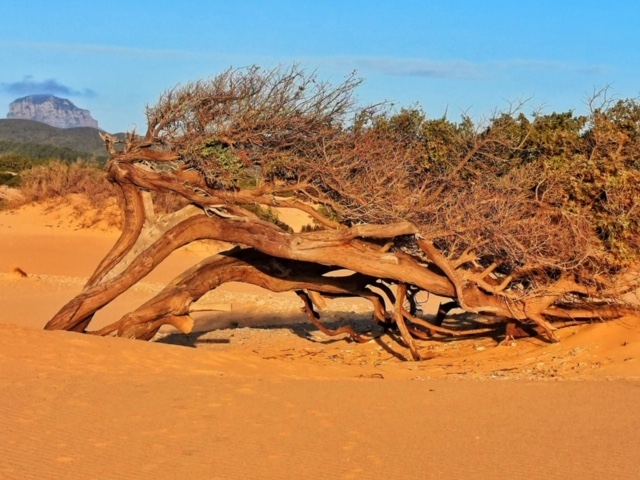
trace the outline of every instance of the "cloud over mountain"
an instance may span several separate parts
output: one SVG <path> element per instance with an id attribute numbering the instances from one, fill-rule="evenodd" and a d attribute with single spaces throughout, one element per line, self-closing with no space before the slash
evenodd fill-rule
<path id="1" fill-rule="evenodd" d="M 91 98 L 97 96 L 96 92 L 88 88 L 78 89 L 63 84 L 54 79 L 47 79 L 40 81 L 34 80 L 32 75 L 27 75 L 20 81 L 5 83 L 7 82 L 0 82 L 0 89 L 7 93 L 16 95 L 47 94 Z"/>

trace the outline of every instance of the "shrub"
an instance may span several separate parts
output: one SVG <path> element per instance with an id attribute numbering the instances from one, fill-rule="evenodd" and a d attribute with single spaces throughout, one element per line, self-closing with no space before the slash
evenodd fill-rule
<path id="1" fill-rule="evenodd" d="M 27 202 L 37 202 L 66 196 L 72 194 L 85 194 L 97 208 L 103 207 L 109 198 L 116 197 L 115 188 L 107 179 L 102 169 L 95 164 L 83 162 L 71 163 L 56 160 L 43 165 L 39 165 L 28 170 L 22 172 L 21 190 Z"/>

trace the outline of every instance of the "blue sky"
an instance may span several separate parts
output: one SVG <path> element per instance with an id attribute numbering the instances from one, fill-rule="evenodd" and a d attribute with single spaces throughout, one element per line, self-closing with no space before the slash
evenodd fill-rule
<path id="1" fill-rule="evenodd" d="M 215 75 L 230 66 L 238 67 L 255 64 L 268 67 L 297 62 L 328 80 L 339 82 L 354 69 L 365 81 L 358 94 L 363 104 L 388 100 L 401 107 L 419 103 L 431 118 L 447 114 L 456 120 L 463 111 L 479 119 L 520 99 L 530 98 L 526 108 L 527 114 L 540 106 L 547 112 L 572 109 L 583 112 L 588 94 L 610 84 L 612 94 L 625 99 L 640 96 L 640 2 L 615 0 L 603 1 L 581 0 L 530 1 L 454 0 L 430 1 L 333 0 L 155 1 L 5 0 L 0 3 L 0 117 L 5 116 L 11 100 L 32 93 L 51 93 L 71 99 L 78 107 L 90 109 L 102 128 L 112 132 L 145 127 L 144 106 L 155 102 L 161 92 L 177 84 Z"/>

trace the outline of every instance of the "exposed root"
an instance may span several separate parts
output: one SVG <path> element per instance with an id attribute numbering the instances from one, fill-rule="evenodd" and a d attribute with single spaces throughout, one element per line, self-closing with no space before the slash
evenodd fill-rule
<path id="1" fill-rule="evenodd" d="M 441 326 L 448 313 L 453 309 L 460 308 L 459 304 L 455 301 L 451 301 L 447 302 L 441 303 L 439 307 L 435 318 L 432 324 L 435 326 Z"/>
<path id="2" fill-rule="evenodd" d="M 465 287 L 465 279 L 460 277 L 453 265 L 437 250 L 433 244 L 418 237 L 417 242 L 419 246 L 436 266 L 441 269 L 454 286 L 457 301 L 462 309 L 468 312 L 479 313 L 497 313 L 498 309 L 492 306 L 484 304 L 476 305 L 471 303 L 467 297 L 467 290 Z"/>
<path id="3" fill-rule="evenodd" d="M 371 340 L 373 338 L 364 336 L 359 334 L 349 326 L 343 326 L 333 330 L 326 327 L 320 322 L 320 316 L 315 310 L 309 294 L 307 292 L 300 290 L 296 290 L 296 294 L 301 298 L 304 303 L 304 307 L 310 321 L 323 333 L 328 336 L 333 337 L 343 334 L 347 334 L 354 341 L 361 343 L 365 343 Z"/>
<path id="4" fill-rule="evenodd" d="M 416 361 L 423 360 L 420 355 L 408 329 L 405 323 L 403 313 L 404 311 L 403 306 L 406 296 L 406 284 L 402 283 L 398 285 L 396 300 L 395 309 L 393 317 L 404 341 L 410 351 L 412 359 Z"/>
<path id="5" fill-rule="evenodd" d="M 449 329 L 441 326 L 435 325 L 409 313 L 406 310 L 402 309 L 403 316 L 413 323 L 421 326 L 426 329 L 432 334 L 437 332 L 444 335 L 457 337 L 466 336 L 486 334 L 494 332 L 496 330 L 498 323 L 495 328 L 466 329 L 456 330 Z"/>
<path id="6" fill-rule="evenodd" d="M 120 336 L 147 338 L 158 324 L 171 323 L 171 317 L 183 317 L 198 308 L 192 305 L 208 292 L 227 282 L 234 281 L 242 281 L 260 286 L 275 292 L 292 291 L 301 291 L 304 295 L 303 301 L 308 301 L 307 311 L 317 320 L 315 310 L 307 292 L 312 292 L 316 298 L 340 296 L 359 296 L 369 299 L 374 306 L 374 318 L 386 318 L 382 300 L 379 295 L 366 289 L 366 285 L 374 280 L 359 274 L 348 277 L 325 277 L 318 275 L 308 275 L 316 270 L 323 271 L 322 267 L 302 262 L 278 260 L 251 249 L 236 250 L 212 257 L 202 262 L 173 280 L 164 290 L 140 307 L 116 322 L 95 332 L 98 335 L 108 335 L 115 332 Z M 370 341 L 368 337 L 358 334 L 349 327 L 343 327 L 335 331 L 327 329 L 323 326 L 317 325 L 320 330 L 330 335 L 346 333 L 359 342 Z M 150 324 L 146 327 L 139 327 L 138 324 Z"/>
<path id="7" fill-rule="evenodd" d="M 516 321 L 510 320 L 505 324 L 505 332 L 504 339 L 499 342 L 497 346 L 500 346 L 513 341 L 520 338 L 532 337 L 538 334 L 530 327 L 519 325 Z"/>

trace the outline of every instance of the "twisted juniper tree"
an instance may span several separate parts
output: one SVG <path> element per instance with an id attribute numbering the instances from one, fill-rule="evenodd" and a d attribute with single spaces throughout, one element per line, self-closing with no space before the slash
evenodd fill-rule
<path id="1" fill-rule="evenodd" d="M 268 71 L 255 68 L 227 71 L 208 81 L 199 81 L 167 91 L 147 112 L 148 128 L 145 135 L 128 134 L 124 149 L 115 149 L 112 136 L 104 138 L 111 157 L 105 169 L 124 201 L 124 232 L 77 296 L 48 321 L 46 328 L 87 332 L 94 313 L 141 280 L 173 251 L 195 240 L 212 239 L 229 242 L 236 247 L 199 263 L 172 281 L 153 299 L 106 327 L 91 333 L 149 339 L 166 323 L 188 333 L 194 324 L 189 314 L 203 295 L 229 280 L 250 283 L 275 291 L 296 290 L 311 320 L 328 334 L 347 332 L 356 340 L 366 340 L 347 326 L 332 332 L 320 324 L 319 313 L 326 297 L 361 296 L 372 302 L 374 321 L 399 330 L 414 358 L 420 358 L 413 339 L 466 335 L 520 324 L 533 326 L 553 342 L 558 324 L 617 318 L 637 310 L 622 299 L 638 287 L 640 168 L 640 106 L 632 100 L 592 107 L 590 115 L 576 116 L 572 112 L 528 117 L 515 111 L 497 114 L 480 127 L 464 116 L 458 123 L 445 119 L 427 119 L 419 108 L 391 112 L 383 106 L 358 108 L 353 95 L 360 82 L 352 76 L 336 87 L 295 67 Z M 285 207 L 302 210 L 314 220 L 310 228 L 298 234 L 264 212 L 264 207 Z M 185 208 L 157 217 L 150 192 L 171 193 L 185 198 Z M 427 318 L 415 308 L 414 296 L 421 290 L 446 298 L 436 318 Z M 452 307 L 476 314 L 479 324 L 472 329 L 441 322 Z M 350 276 L 331 276 L 331 272 L 348 269 Z"/>

